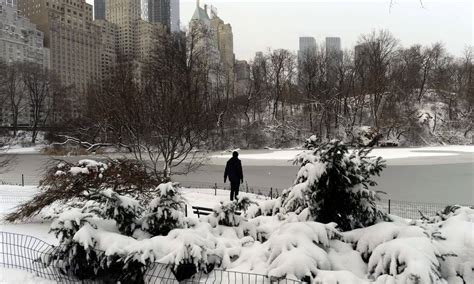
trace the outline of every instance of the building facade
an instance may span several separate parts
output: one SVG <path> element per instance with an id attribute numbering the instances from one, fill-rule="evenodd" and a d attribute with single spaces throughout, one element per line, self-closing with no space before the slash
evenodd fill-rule
<path id="1" fill-rule="evenodd" d="M 43 47 L 44 36 L 43 32 L 37 29 L 35 24 L 34 24 L 27 18 L 21 15 L 16 4 L 16 0 L 0 0 L 0 59 L 7 63 L 20 62 L 32 62 L 41 65 L 46 68 L 49 68 L 49 49 Z"/>
<path id="2" fill-rule="evenodd" d="M 152 23 L 159 23 L 166 27 L 166 28 L 170 30 L 171 28 L 171 1 L 169 0 L 148 0 L 147 10 L 148 10 L 147 20 Z"/>
<path id="3" fill-rule="evenodd" d="M 105 20 L 105 16 L 106 9 L 105 5 L 105 0 L 94 0 L 94 20 Z"/>
<path id="4" fill-rule="evenodd" d="M 87 4 L 84 0 L 18 0 L 18 6 L 23 15 L 29 18 L 44 34 L 44 46 L 50 49 L 50 63 L 51 69 L 59 78 L 63 85 L 73 87 L 79 94 L 83 94 L 87 89 L 89 84 L 99 78 L 100 73 L 99 68 L 100 64 L 101 36 L 100 29 L 97 25 L 93 24 L 93 18 L 92 5 Z"/>
<path id="5" fill-rule="evenodd" d="M 94 23 L 100 28 L 101 32 L 101 40 L 100 65 L 100 78 L 102 83 L 108 78 L 109 78 L 115 65 L 117 61 L 118 53 L 117 55 L 118 43 L 118 29 L 116 25 L 105 20 L 95 20 Z"/>
<path id="6" fill-rule="evenodd" d="M 326 37 L 325 41 L 326 47 L 326 52 L 328 53 L 337 52 L 341 52 L 341 39 L 338 37 Z"/>
<path id="7" fill-rule="evenodd" d="M 299 51 L 301 52 L 311 50 L 316 50 L 317 46 L 316 39 L 313 37 L 300 37 L 299 40 Z"/>
<path id="8" fill-rule="evenodd" d="M 106 0 L 106 20 L 109 24 L 114 26 L 116 30 L 116 40 L 115 44 L 116 50 L 121 55 L 138 63 L 146 61 L 150 53 L 154 47 L 155 37 L 158 31 L 163 30 L 162 23 L 150 21 L 150 9 L 154 8 L 150 0 Z"/>
<path id="9" fill-rule="evenodd" d="M 224 66 L 229 73 L 233 73 L 233 71 L 235 60 L 233 41 L 233 34 L 232 27 L 228 22 L 227 24 L 217 15 L 217 11 L 213 8 L 211 8 L 211 27 L 215 34 L 215 38 L 222 62 Z"/>
<path id="10" fill-rule="evenodd" d="M 19 13 L 16 0 L 0 0 L 0 60 L 10 65 L 17 63 L 34 63 L 47 69 L 49 68 L 49 49 L 43 47 L 44 33 L 37 29 L 35 24 L 31 23 L 28 19 Z M 3 126 L 27 126 L 31 124 L 32 110 L 29 99 L 25 94 L 26 88 L 20 77 L 14 75 L 9 82 L 14 82 L 15 93 L 11 93 L 14 97 L 18 114 L 15 124 L 13 118 L 10 100 L 5 100 L 0 106 L 0 125 Z M 19 66 L 12 66 L 18 75 L 20 71 Z M 6 74 L 1 74 L 0 76 L 4 76 Z"/>
<path id="11" fill-rule="evenodd" d="M 327 82 L 333 83 L 337 80 L 338 72 L 338 68 L 342 63 L 343 57 L 343 53 L 341 47 L 341 39 L 338 37 L 326 37 L 326 51 L 327 73 Z"/>
<path id="12" fill-rule="evenodd" d="M 118 34 L 117 43 L 118 51 L 124 56 L 134 58 L 137 52 L 136 45 L 138 39 L 138 35 L 137 33 L 139 22 L 142 18 L 142 1 L 138 0 L 106 0 L 106 20 L 111 23 L 117 25 L 117 36 Z"/>
<path id="13" fill-rule="evenodd" d="M 299 40 L 298 61 L 298 65 L 300 65 L 304 59 L 309 54 L 316 54 L 317 49 L 317 45 L 316 40 L 314 37 L 300 37 Z"/>
<path id="14" fill-rule="evenodd" d="M 152 23 L 158 23 L 164 26 L 168 31 L 175 32 L 180 32 L 180 4 L 179 0 L 142 0 L 141 9 L 142 7 L 142 19 L 148 21 Z"/>

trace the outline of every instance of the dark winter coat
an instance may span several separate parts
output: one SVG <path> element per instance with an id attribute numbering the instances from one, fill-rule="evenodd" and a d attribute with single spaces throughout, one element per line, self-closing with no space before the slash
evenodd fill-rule
<path id="1" fill-rule="evenodd" d="M 243 174 L 241 162 L 238 158 L 234 157 L 230 159 L 229 159 L 226 165 L 224 176 L 224 182 L 226 182 L 227 178 L 228 178 L 231 183 L 240 183 L 240 181 L 243 181 Z"/>

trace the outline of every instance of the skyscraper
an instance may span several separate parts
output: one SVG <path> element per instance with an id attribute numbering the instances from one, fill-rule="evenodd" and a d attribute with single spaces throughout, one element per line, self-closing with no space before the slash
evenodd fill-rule
<path id="1" fill-rule="evenodd" d="M 333 82 L 336 80 L 338 71 L 337 72 L 337 67 L 342 63 L 343 57 L 343 53 L 341 49 L 341 39 L 338 37 L 326 37 L 326 52 L 327 74 L 327 78 L 328 82 Z"/>
<path id="2" fill-rule="evenodd" d="M 158 22 L 152 22 L 149 17 L 152 13 L 148 12 L 154 8 L 149 0 L 106 0 L 106 20 L 116 26 L 116 32 L 117 36 L 116 43 L 117 48 L 121 54 L 129 59 L 136 60 L 142 62 L 146 60 L 151 51 L 154 46 L 154 36 L 158 31 L 163 29 L 163 25 Z"/>
<path id="3" fill-rule="evenodd" d="M 51 68 L 60 78 L 62 83 L 67 86 L 74 86 L 76 91 L 83 93 L 86 89 L 90 81 L 99 77 L 99 70 L 101 39 L 100 28 L 93 23 L 93 9 L 92 5 L 88 4 L 83 0 L 42 1 L 22 0 L 18 0 L 18 7 L 22 14 L 30 19 L 44 35 L 44 46 L 50 49 L 50 64 Z"/>
<path id="4" fill-rule="evenodd" d="M 106 12 L 105 4 L 105 0 L 94 0 L 94 19 L 97 20 L 105 20 L 105 10 Z"/>
<path id="5" fill-rule="evenodd" d="M 148 0 L 148 6 L 147 4 L 148 14 L 148 21 L 154 23 L 160 23 L 166 27 L 166 28 L 171 29 L 171 0 Z"/>
<path id="6" fill-rule="evenodd" d="M 117 46 L 122 55 L 129 57 L 134 57 L 136 54 L 136 43 L 138 40 L 138 33 L 137 33 L 139 22 L 142 16 L 142 2 L 139 0 L 106 0 L 106 20 L 111 23 L 115 24 L 117 27 Z"/>
<path id="7" fill-rule="evenodd" d="M 309 54 L 307 53 L 315 54 L 317 49 L 317 46 L 316 41 L 314 37 L 300 37 L 299 40 L 298 60 L 299 65 L 303 59 Z"/>
<path id="8" fill-rule="evenodd" d="M 316 41 L 314 37 L 300 37 L 299 40 L 299 51 L 303 51 L 314 50 L 317 48 Z"/>
<path id="9" fill-rule="evenodd" d="M 327 54 L 337 54 L 341 52 L 341 39 L 338 37 L 326 37 L 326 50 Z"/>
<path id="10" fill-rule="evenodd" d="M 113 69 L 116 65 L 118 56 L 117 52 L 118 44 L 117 45 L 118 37 L 118 26 L 105 20 L 95 20 L 94 23 L 101 28 L 101 36 L 102 44 L 100 56 L 100 78 L 102 83 L 111 76 Z"/>

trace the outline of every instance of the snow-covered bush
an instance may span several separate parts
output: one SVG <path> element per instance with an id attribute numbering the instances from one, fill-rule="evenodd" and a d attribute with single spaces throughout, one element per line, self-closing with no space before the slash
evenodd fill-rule
<path id="1" fill-rule="evenodd" d="M 277 279 L 288 278 L 304 279 L 308 277 L 313 278 L 317 275 L 318 269 L 331 270 L 331 265 L 326 250 L 329 246 L 329 241 L 337 235 L 336 224 L 332 223 L 327 225 L 314 222 L 294 222 L 290 223 L 284 224 L 271 235 L 267 242 L 269 255 L 268 258 L 269 268 L 268 275 Z"/>
<path id="2" fill-rule="evenodd" d="M 90 199 L 94 200 L 98 203 L 98 207 L 103 207 L 99 209 L 96 209 L 103 218 L 114 220 L 120 232 L 126 235 L 132 235 L 137 225 L 137 221 L 143 211 L 143 209 L 138 200 L 130 197 L 120 195 L 110 189 L 108 189 L 95 193 L 91 194 Z"/>
<path id="3" fill-rule="evenodd" d="M 82 210 L 74 208 L 64 212 L 53 221 L 50 231 L 54 233 L 59 239 L 59 245 L 54 250 L 51 256 L 43 259 L 46 265 L 54 265 L 62 268 L 60 271 L 65 274 L 74 276 L 81 280 L 99 280 L 108 283 L 116 283 L 121 281 L 124 283 L 144 283 L 143 278 L 143 271 L 144 265 L 136 261 L 127 261 L 125 256 L 117 254 L 107 254 L 103 251 L 95 249 L 94 233 L 98 228 L 97 223 L 100 223 L 100 219 L 96 214 L 85 212 L 93 207 L 88 207 Z M 88 239 L 87 243 L 82 242 L 83 239 Z"/>
<path id="4" fill-rule="evenodd" d="M 305 145 L 308 150 L 298 155 L 294 163 L 301 165 L 294 186 L 282 192 L 280 213 L 290 212 L 301 213 L 305 208 L 309 208 L 311 217 L 316 221 L 324 223 L 336 222 L 344 230 L 350 230 L 355 228 L 368 226 L 375 223 L 383 215 L 376 207 L 377 192 L 369 188 L 376 184 L 372 177 L 380 174 L 385 165 L 383 159 L 370 157 L 370 149 L 359 149 L 349 152 L 347 146 L 337 140 L 317 147 L 311 140 Z"/>
<path id="5" fill-rule="evenodd" d="M 52 223 L 50 227 L 50 232 L 54 233 L 62 246 L 71 242 L 74 236 L 79 229 L 87 223 L 90 223 L 91 218 L 97 218 L 97 216 L 92 213 L 86 212 L 80 209 L 76 208 L 72 208 L 64 212 L 57 217 Z M 96 225 L 90 225 L 94 227 Z"/>
<path id="6" fill-rule="evenodd" d="M 386 242 L 376 247 L 368 262 L 369 274 L 375 279 L 380 276 L 386 274 L 396 276 L 399 283 L 438 283 L 441 277 L 440 270 L 440 265 L 437 256 L 439 253 L 429 238 L 407 238 L 403 239 L 397 239 Z"/>
<path id="7" fill-rule="evenodd" d="M 229 226 L 233 227 L 234 226 L 238 226 L 244 218 L 240 215 L 249 208 L 252 204 L 256 204 L 248 196 L 241 194 L 237 200 L 224 202 L 225 201 L 221 201 L 220 204 L 213 209 L 213 214 L 209 218 L 210 223 L 216 223 L 220 225 Z"/>
<path id="8" fill-rule="evenodd" d="M 176 184 L 169 182 L 169 183 L 158 185 L 158 196 L 150 202 L 144 216 L 141 220 L 141 229 L 147 232 L 154 236 L 161 235 L 167 235 L 171 230 L 184 227 L 185 207 L 185 203 L 184 199 L 179 192 Z"/>
<path id="9" fill-rule="evenodd" d="M 38 213 L 44 208 L 49 206 L 54 203 L 63 203 L 68 202 L 73 199 L 83 200 L 87 200 L 92 192 L 103 191 L 101 190 L 111 189 L 121 195 L 130 195 L 140 200 L 145 201 L 149 200 L 152 195 L 154 190 L 160 183 L 155 177 L 149 175 L 143 167 L 135 161 L 129 160 L 108 160 L 104 162 L 100 162 L 92 160 L 82 160 L 76 163 L 54 160 L 54 162 L 46 171 L 40 183 L 41 192 L 30 201 L 20 205 L 17 210 L 7 215 L 6 220 L 12 222 L 28 218 L 33 216 Z"/>
<path id="10" fill-rule="evenodd" d="M 352 230 L 352 231 L 343 233 L 343 239 L 348 243 L 354 244 L 355 248 L 361 255 L 363 259 L 367 261 L 376 247 L 383 243 L 397 238 L 418 237 L 425 237 L 426 235 L 424 229 L 418 226 L 411 226 L 405 223 L 391 222 L 382 222 L 365 228 Z"/>
<path id="11" fill-rule="evenodd" d="M 174 250 L 159 260 L 162 263 L 172 264 L 173 268 L 173 271 L 178 281 L 179 281 L 189 278 L 198 271 L 210 272 L 214 267 L 216 262 L 218 261 L 213 255 L 215 243 L 201 236 L 194 231 L 186 229 L 173 230 L 169 235 L 169 240 L 175 243 L 176 246 Z"/>

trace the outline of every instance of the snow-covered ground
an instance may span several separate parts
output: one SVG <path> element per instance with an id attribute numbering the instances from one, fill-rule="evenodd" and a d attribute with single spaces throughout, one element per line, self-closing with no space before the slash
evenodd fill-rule
<path id="1" fill-rule="evenodd" d="M 28 147 L 21 147 L 20 145 L 16 145 L 16 146 L 0 148 L 0 154 L 36 154 L 40 153 L 45 146 L 43 145 L 39 145 Z"/>
<path id="2" fill-rule="evenodd" d="M 8 268 L 4 268 L 0 267 L 0 284 L 17 284 L 21 283 L 22 284 L 54 284 L 58 282 L 46 280 L 38 277 L 26 271 L 17 269 Z"/>
<path id="3" fill-rule="evenodd" d="M 57 240 L 54 235 L 48 233 L 51 222 L 43 219 L 41 215 L 36 218 L 34 218 L 27 223 L 13 224 L 7 223 L 1 220 L 3 215 L 11 211 L 20 204 L 32 198 L 38 191 L 37 187 L 33 186 L 22 187 L 20 186 L 0 185 L 0 231 L 30 235 L 38 238 L 51 244 L 56 244 Z M 209 208 L 213 208 L 221 203 L 219 202 L 229 200 L 230 191 L 219 189 L 206 189 L 182 188 L 181 191 L 188 205 L 188 216 L 193 216 L 192 206 L 197 206 Z M 266 199 L 264 197 L 253 194 L 245 194 L 257 201 Z"/>
<path id="4" fill-rule="evenodd" d="M 387 160 L 396 159 L 422 157 L 432 157 L 455 156 L 460 154 L 455 152 L 474 153 L 474 146 L 465 145 L 467 146 L 444 146 L 432 147 L 410 148 L 375 148 L 372 152 L 372 156 L 380 156 Z M 301 152 L 301 150 L 278 150 L 276 151 L 270 151 L 266 153 L 258 153 L 246 154 L 246 153 L 239 155 L 239 158 L 245 160 L 293 160 L 295 156 Z M 212 158 L 227 159 L 231 156 L 230 152 L 225 154 L 213 155 Z"/>

